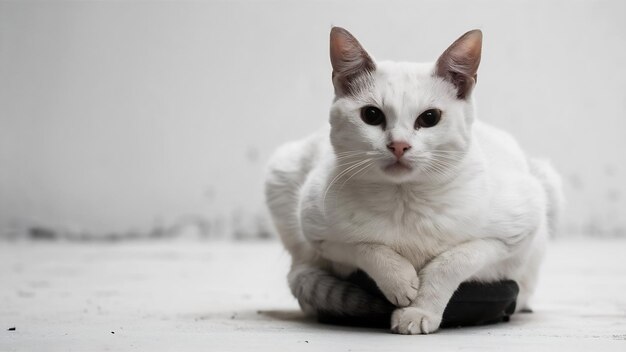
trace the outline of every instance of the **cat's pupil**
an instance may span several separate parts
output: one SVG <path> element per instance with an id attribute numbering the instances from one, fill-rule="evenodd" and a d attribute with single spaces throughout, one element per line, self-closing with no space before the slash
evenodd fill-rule
<path id="1" fill-rule="evenodd" d="M 383 112 L 379 108 L 372 106 L 366 106 L 361 109 L 361 117 L 363 121 L 367 124 L 377 126 L 385 123 L 385 116 Z"/>
<path id="2" fill-rule="evenodd" d="M 441 111 L 437 109 L 429 109 L 419 115 L 415 123 L 415 128 L 419 128 L 423 127 L 426 128 L 435 126 L 440 121 L 441 115 Z"/>

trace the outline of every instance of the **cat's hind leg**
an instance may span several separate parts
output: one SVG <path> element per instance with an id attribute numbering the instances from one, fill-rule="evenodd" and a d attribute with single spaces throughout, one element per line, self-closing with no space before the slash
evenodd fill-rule
<path id="1" fill-rule="evenodd" d="M 516 280 L 519 286 L 520 291 L 518 297 L 516 307 L 516 312 L 531 312 L 532 308 L 530 304 L 530 300 L 536 288 L 539 276 L 541 264 L 544 257 L 546 248 L 548 235 L 546 226 L 542 226 L 533 240 L 532 247 L 528 256 L 525 260 L 524 266 L 520 276 Z"/>
<path id="2" fill-rule="evenodd" d="M 328 271 L 313 263 L 300 263 L 293 265 L 288 275 L 289 286 L 302 309 L 307 315 L 316 316 L 323 314 L 330 317 L 351 317 L 355 319 L 373 320 L 378 319 L 388 319 L 394 307 L 383 298 L 372 294 L 355 284 L 343 279 L 339 278 Z"/>
<path id="3" fill-rule="evenodd" d="M 268 164 L 265 186 L 265 194 L 266 202 L 276 229 L 285 247 L 296 261 L 308 261 L 314 258 L 314 251 L 302 233 L 299 216 L 297 211 L 301 188 L 306 179 L 311 167 L 309 160 L 314 153 L 315 141 L 312 137 L 304 140 L 288 143 L 280 147 L 272 156 Z"/>

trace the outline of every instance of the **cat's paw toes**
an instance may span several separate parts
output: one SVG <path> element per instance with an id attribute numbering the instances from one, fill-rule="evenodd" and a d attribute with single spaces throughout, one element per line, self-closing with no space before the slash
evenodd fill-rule
<path id="1" fill-rule="evenodd" d="M 415 307 L 408 307 L 396 309 L 392 315 L 391 322 L 391 330 L 393 333 L 409 335 L 422 334 L 428 334 L 437 330 L 441 322 L 441 316 L 428 312 L 423 309 Z"/>
<path id="2" fill-rule="evenodd" d="M 401 279 L 386 283 L 386 285 L 382 285 L 381 290 L 389 301 L 393 304 L 399 307 L 405 307 L 410 305 L 415 299 L 417 297 L 419 285 L 419 279 L 415 273 L 414 275 Z"/>

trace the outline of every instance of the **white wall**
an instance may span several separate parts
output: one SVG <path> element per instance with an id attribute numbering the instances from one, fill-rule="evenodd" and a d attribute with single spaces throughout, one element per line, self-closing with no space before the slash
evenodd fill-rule
<path id="1" fill-rule="evenodd" d="M 626 235 L 626 141 L 626 64 L 626 1 L 367 1 L 275 1 L 122 2 L 0 2 L 0 233 L 16 234 L 34 226 L 98 235 L 157 229 L 187 221 L 212 226 L 212 232 L 255 231 L 255 216 L 263 210 L 261 190 L 263 163 L 278 144 L 307 134 L 325 122 L 332 91 L 327 46 L 328 32 L 332 24 L 348 27 L 376 58 L 418 61 L 433 61 L 446 46 L 468 29 L 481 28 L 484 33 L 484 50 L 477 95 L 480 117 L 513 132 L 531 154 L 550 156 L 564 175 L 570 204 L 564 234 Z"/>

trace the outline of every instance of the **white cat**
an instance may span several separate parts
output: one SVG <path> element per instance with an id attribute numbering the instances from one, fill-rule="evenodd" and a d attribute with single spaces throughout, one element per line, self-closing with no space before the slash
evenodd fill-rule
<path id="1" fill-rule="evenodd" d="M 472 95 L 481 56 L 482 34 L 479 30 L 470 31 L 459 38 L 432 64 L 374 61 L 351 34 L 342 28 L 333 27 L 330 36 L 330 53 L 335 94 L 330 113 L 330 128 L 308 138 L 282 146 L 271 159 L 266 186 L 267 202 L 280 237 L 294 259 L 289 278 L 290 286 L 305 312 L 371 310 L 378 309 L 372 297 L 339 279 L 358 269 L 365 270 L 388 299 L 398 307 L 392 315 L 392 332 L 404 334 L 425 334 L 437 330 L 447 303 L 461 282 L 468 281 L 494 281 L 511 278 L 519 284 L 518 308 L 525 308 L 534 289 L 548 233 L 554 230 L 561 204 L 560 178 L 547 162 L 528 158 L 510 135 L 476 120 Z"/>

